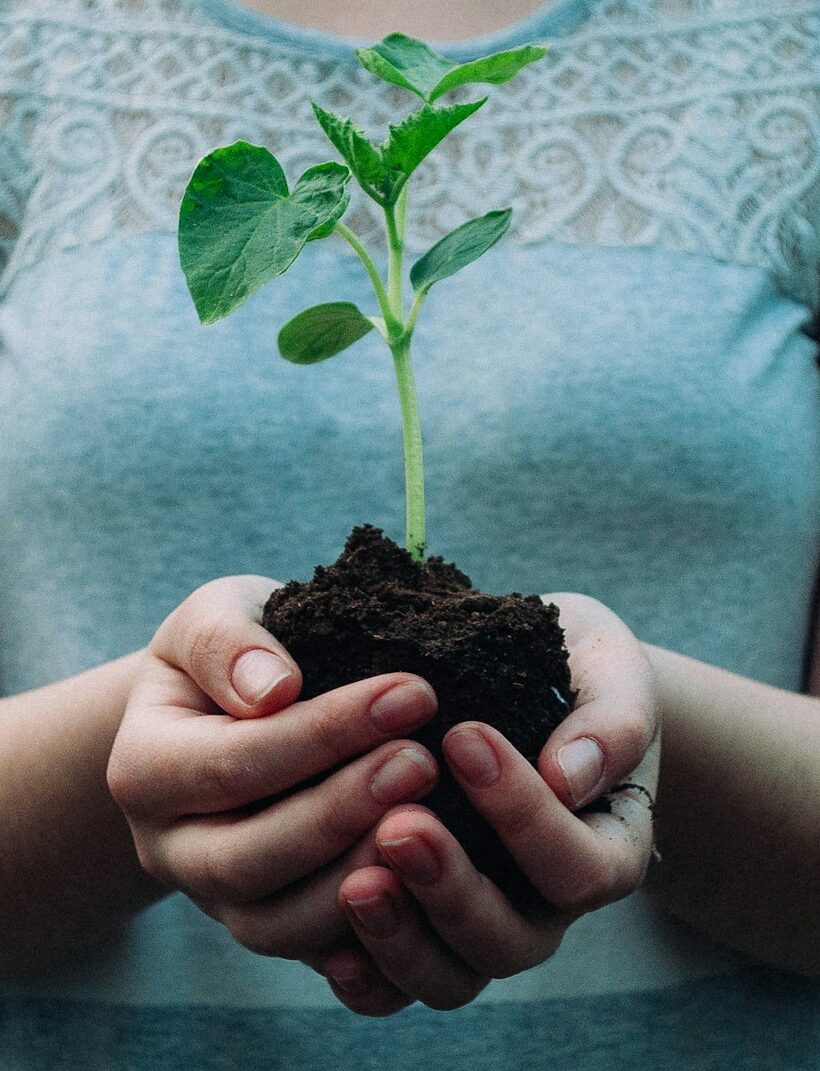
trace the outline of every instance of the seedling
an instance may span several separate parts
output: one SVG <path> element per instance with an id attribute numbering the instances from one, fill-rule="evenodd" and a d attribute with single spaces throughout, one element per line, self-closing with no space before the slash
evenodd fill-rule
<path id="1" fill-rule="evenodd" d="M 369 72 L 420 97 L 422 106 L 389 128 L 388 138 L 380 145 L 374 144 L 350 121 L 311 103 L 321 128 L 346 163 L 326 162 L 307 168 L 290 191 L 281 165 L 267 149 L 241 140 L 206 154 L 193 172 L 180 206 L 178 239 L 181 264 L 201 323 L 210 324 L 230 314 L 261 287 L 286 272 L 307 243 L 337 234 L 349 243 L 360 258 L 373 287 L 381 315 L 365 315 L 353 302 L 339 301 L 312 306 L 291 319 L 278 333 L 280 355 L 295 364 L 313 364 L 336 355 L 376 328 L 393 355 L 402 415 L 406 490 L 406 547 L 415 561 L 422 562 L 426 546 L 423 456 L 418 406 L 410 354 L 412 337 L 424 300 L 434 284 L 453 275 L 488 251 L 507 232 L 513 212 L 509 206 L 466 221 L 435 244 L 409 269 L 413 298 L 405 316 L 403 257 L 409 181 L 420 164 L 447 135 L 482 106 L 488 98 L 438 107 L 433 103 L 452 90 L 474 83 L 503 84 L 547 52 L 543 47 L 527 45 L 457 65 L 418 40 L 396 32 L 371 48 L 357 49 L 358 59 Z M 341 221 L 349 203 L 348 183 L 352 176 L 384 213 L 388 255 L 386 280 L 359 238 Z"/>

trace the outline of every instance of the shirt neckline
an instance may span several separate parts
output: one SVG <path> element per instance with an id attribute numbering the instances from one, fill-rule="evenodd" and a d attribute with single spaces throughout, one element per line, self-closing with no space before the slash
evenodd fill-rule
<path id="1" fill-rule="evenodd" d="M 459 41 L 428 41 L 429 46 L 441 54 L 457 61 L 467 61 L 484 54 L 571 32 L 588 16 L 595 0 L 547 0 L 529 14 L 494 32 Z M 355 60 L 354 49 L 373 45 L 373 41 L 360 38 L 342 36 L 322 30 L 299 26 L 247 7 L 239 0 L 195 0 L 205 14 L 228 28 L 239 32 L 268 38 L 305 50 L 316 56 Z"/>

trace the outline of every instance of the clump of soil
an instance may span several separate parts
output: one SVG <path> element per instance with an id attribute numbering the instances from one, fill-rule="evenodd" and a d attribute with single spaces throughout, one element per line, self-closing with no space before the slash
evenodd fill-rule
<path id="1" fill-rule="evenodd" d="M 310 583 L 292 581 L 272 593 L 264 609 L 263 625 L 282 642 L 302 669 L 304 685 L 300 698 L 307 699 L 349 683 L 383 673 L 405 671 L 420 675 L 432 685 L 438 698 L 438 714 L 412 736 L 436 756 L 441 778 L 433 792 L 422 800 L 459 840 L 474 864 L 520 906 L 531 900 L 533 889 L 492 828 L 471 805 L 451 775 L 441 749 L 441 739 L 453 725 L 466 720 L 484 721 L 501 731 L 533 766 L 549 734 L 569 714 L 577 694 L 571 691 L 567 652 L 555 605 L 545 605 L 537 595 L 492 595 L 473 590 L 469 577 L 437 555 L 420 564 L 375 526 L 363 525 L 353 529 L 338 560 L 329 567 L 318 566 Z"/>

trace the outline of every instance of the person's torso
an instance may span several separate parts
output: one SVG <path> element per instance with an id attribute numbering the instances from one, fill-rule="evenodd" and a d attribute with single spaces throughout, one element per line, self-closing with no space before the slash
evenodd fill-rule
<path id="1" fill-rule="evenodd" d="M 787 688 L 799 688 L 818 547 L 820 437 L 816 348 L 803 330 L 820 293 L 820 6 L 687 0 L 562 0 L 492 40 L 496 46 L 546 38 L 552 52 L 507 86 L 489 88 L 489 102 L 422 165 L 409 195 L 409 262 L 466 218 L 512 204 L 512 232 L 480 261 L 432 289 L 413 340 L 427 479 L 429 545 L 490 591 L 583 590 L 609 604 L 643 639 Z M 6 260 L 0 316 L 0 517 L 0 685 L 8 693 L 66 675 L 144 645 L 167 612 L 196 586 L 217 575 L 247 572 L 302 579 L 337 555 L 351 526 L 367 520 L 400 541 L 404 525 L 402 433 L 391 359 L 373 333 L 340 357 L 303 369 L 277 356 L 276 332 L 296 311 L 325 300 L 351 300 L 376 313 L 361 264 L 339 238 L 310 244 L 292 269 L 223 323 L 200 328 L 178 265 L 175 235 L 178 200 L 194 164 L 208 149 L 243 137 L 274 150 L 292 184 L 307 165 L 337 157 L 314 121 L 308 98 L 347 116 L 376 138 L 414 102 L 360 69 L 347 43 L 268 20 L 228 0 L 70 0 L 0 3 L 0 245 Z M 692 1031 L 711 1008 L 723 1008 L 729 1052 L 752 1005 L 771 1010 L 770 995 L 739 959 L 677 926 L 643 892 L 576 922 L 553 961 L 520 977 L 493 984 L 474 1007 L 451 1017 L 441 1036 L 469 1025 L 461 1056 L 488 1062 L 487 1029 L 517 1040 L 532 1030 L 569 1068 L 613 1066 L 627 1053 L 679 1052 L 679 1066 L 702 1068 Z M 330 1010 L 334 999 L 307 969 L 254 957 L 178 896 L 138 919 L 124 944 L 43 983 L 38 992 L 73 1023 L 83 1000 L 107 1003 L 113 1022 L 154 1023 L 165 1039 L 188 1007 L 203 1038 L 227 1019 L 248 1016 L 242 1053 L 261 1019 L 289 1037 L 319 1009 L 334 1031 L 321 1044 L 357 1046 L 374 1031 Z M 816 1026 L 799 983 L 784 980 L 769 1055 Z M 358 198 L 345 221 L 368 243 L 380 241 L 375 207 Z M 407 1023 L 428 1023 L 414 1012 L 383 1028 L 380 1043 L 395 1047 Z M 725 1055 L 717 1024 L 702 1041 L 707 1060 Z"/>

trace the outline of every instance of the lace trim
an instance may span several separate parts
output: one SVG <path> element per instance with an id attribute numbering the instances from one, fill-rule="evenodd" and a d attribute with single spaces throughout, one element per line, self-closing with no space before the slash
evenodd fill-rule
<path id="1" fill-rule="evenodd" d="M 769 269 L 785 293 L 813 307 L 820 296 L 820 3 L 780 1 L 777 12 L 754 0 L 613 0 L 597 4 L 577 32 L 551 42 L 551 55 L 505 87 L 494 87 L 481 117 L 457 130 L 423 165 L 410 204 L 411 251 L 419 252 L 470 216 L 510 203 L 516 209 L 511 239 L 523 244 L 551 239 L 585 245 L 656 246 Z M 182 190 L 197 159 L 211 147 L 242 137 L 271 147 L 292 181 L 307 165 L 336 156 L 312 118 L 308 96 L 339 112 L 352 114 L 371 136 L 383 138 L 388 118 L 411 106 L 406 93 L 378 84 L 354 62 L 298 52 L 291 46 L 234 32 L 205 19 L 194 0 L 63 0 L 56 14 L 49 0 L 12 0 L 0 24 L 0 263 L 7 261 L 1 287 L 23 268 L 57 251 L 122 233 L 173 232 Z M 360 195 L 345 220 L 370 243 L 382 240 L 379 211 Z"/>

